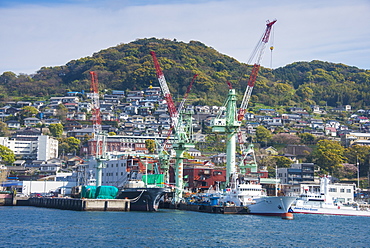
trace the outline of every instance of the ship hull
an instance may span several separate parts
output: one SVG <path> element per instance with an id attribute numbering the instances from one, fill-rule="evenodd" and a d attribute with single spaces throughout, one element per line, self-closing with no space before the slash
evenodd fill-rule
<path id="1" fill-rule="evenodd" d="M 255 204 L 253 204 L 247 205 L 250 214 L 264 215 L 273 216 L 281 216 L 284 214 L 288 213 L 291 205 L 296 199 L 296 197 L 282 196 L 269 196 L 267 197 L 263 197 L 256 199 L 255 200 Z"/>
<path id="2" fill-rule="evenodd" d="M 127 188 L 122 190 L 119 194 L 117 198 L 120 199 L 129 199 L 130 201 L 130 210 L 133 211 L 157 211 L 158 207 L 161 197 L 170 192 L 169 189 L 165 188 Z"/>
<path id="3" fill-rule="evenodd" d="M 370 211 L 368 210 L 357 210 L 356 208 L 352 208 L 348 207 L 348 208 L 344 207 L 336 208 L 325 208 L 305 206 L 292 206 L 291 208 L 293 213 L 308 214 L 312 214 L 333 215 L 354 216 L 365 216 L 370 217 Z"/>

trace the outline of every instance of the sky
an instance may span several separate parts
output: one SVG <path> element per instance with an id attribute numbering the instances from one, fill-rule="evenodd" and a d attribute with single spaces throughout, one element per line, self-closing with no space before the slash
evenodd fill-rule
<path id="1" fill-rule="evenodd" d="M 187 42 L 192 40 L 199 41 L 223 54 L 230 56 L 241 62 L 246 63 L 265 30 L 267 20 L 276 20 L 270 39 L 274 48 L 272 54 L 269 48 L 270 44 L 266 47 L 261 66 L 276 68 L 296 62 L 318 60 L 355 66 L 362 69 L 370 69 L 370 0 L 278 0 L 127 0 L 0 0 L 0 76 L 3 72 L 11 71 L 17 74 L 23 73 L 30 74 L 36 73 L 41 67 L 58 66 L 64 65 L 72 60 L 90 56 L 99 51 L 119 44 L 131 42 L 141 38 L 164 38 Z"/>

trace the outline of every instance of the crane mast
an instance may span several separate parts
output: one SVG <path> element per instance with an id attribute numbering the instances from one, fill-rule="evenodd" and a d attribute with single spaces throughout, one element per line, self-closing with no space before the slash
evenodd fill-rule
<path id="1" fill-rule="evenodd" d="M 213 119 L 211 124 L 213 132 L 224 133 L 227 135 L 227 143 L 226 141 L 227 148 L 226 155 L 227 153 L 226 170 L 226 185 L 230 184 L 230 177 L 236 173 L 236 164 L 235 160 L 236 146 L 236 134 L 238 134 L 238 141 L 241 146 L 241 151 L 245 153 L 245 157 L 248 151 L 253 147 L 249 146 L 247 150 L 244 149 L 242 138 L 242 134 L 240 130 L 241 123 L 244 118 L 245 113 L 260 67 L 260 63 L 263 54 L 264 48 L 269 39 L 272 26 L 277 20 L 270 22 L 269 20 L 266 25 L 266 29 L 253 52 L 248 64 L 257 56 L 257 59 L 253 66 L 243 98 L 242 102 L 238 110 L 236 106 L 236 95 L 235 88 L 234 90 L 229 82 L 229 90 L 228 97 L 224 105 L 226 109 L 226 114 L 223 118 L 221 111 L 217 117 Z M 244 157 L 242 161 L 239 165 L 244 170 L 247 165 L 242 162 L 246 160 Z"/>

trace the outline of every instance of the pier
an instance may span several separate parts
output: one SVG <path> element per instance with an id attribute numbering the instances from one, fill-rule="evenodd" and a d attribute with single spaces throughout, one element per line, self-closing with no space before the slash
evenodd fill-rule
<path id="1" fill-rule="evenodd" d="M 87 199 L 65 198 L 41 197 L 34 197 L 28 199 L 28 203 L 27 205 L 31 206 L 49 208 L 53 208 L 66 210 L 83 211 L 130 211 L 130 200 L 124 199 Z M 21 205 L 26 205 L 25 203 Z"/>
<path id="2" fill-rule="evenodd" d="M 176 206 L 173 205 L 172 208 L 176 208 L 180 210 L 194 211 L 201 212 L 211 213 L 230 214 L 250 214 L 248 207 L 228 206 L 217 206 L 205 205 L 189 204 L 185 204 L 181 203 Z"/>

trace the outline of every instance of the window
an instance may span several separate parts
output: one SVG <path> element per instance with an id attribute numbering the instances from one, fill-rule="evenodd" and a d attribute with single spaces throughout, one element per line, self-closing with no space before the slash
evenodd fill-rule
<path id="1" fill-rule="evenodd" d="M 345 191 L 344 188 L 341 188 L 340 191 L 342 193 L 346 192 Z"/>
<path id="2" fill-rule="evenodd" d="M 351 189 L 347 189 L 346 192 L 347 193 L 351 193 Z"/>
<path id="3" fill-rule="evenodd" d="M 329 192 L 337 192 L 337 189 L 335 188 L 329 188 Z"/>

